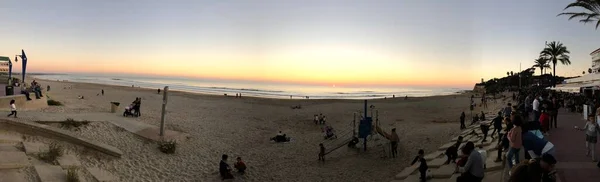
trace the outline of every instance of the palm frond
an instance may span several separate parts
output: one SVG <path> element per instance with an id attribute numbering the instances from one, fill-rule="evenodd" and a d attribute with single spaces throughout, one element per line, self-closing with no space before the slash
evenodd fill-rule
<path id="1" fill-rule="evenodd" d="M 600 28 L 600 0 L 577 0 L 577 1 L 569 4 L 562 10 L 564 11 L 573 8 L 581 8 L 583 12 L 564 12 L 557 15 L 557 16 L 561 16 L 565 15 L 570 17 L 568 19 L 569 21 L 576 18 L 582 18 L 578 21 L 585 24 L 592 22 L 596 22 L 595 30 L 596 28 L 597 30 L 599 26 Z"/>

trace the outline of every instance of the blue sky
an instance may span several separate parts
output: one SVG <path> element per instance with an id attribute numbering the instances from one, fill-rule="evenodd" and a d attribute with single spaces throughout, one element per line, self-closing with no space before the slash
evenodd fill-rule
<path id="1" fill-rule="evenodd" d="M 375 82 L 379 83 L 469 85 L 482 79 L 505 76 L 506 71 L 518 71 L 520 62 L 524 68 L 530 67 L 546 41 L 561 41 L 570 49 L 573 66 L 558 66 L 558 75 L 579 75 L 591 65 L 590 52 L 600 47 L 600 37 L 592 24 L 585 25 L 573 20 L 568 22 L 566 17 L 555 17 L 571 1 L 561 0 L 498 1 L 490 0 L 422 0 L 377 0 L 373 1 L 333 0 L 278 1 L 274 0 L 220 1 L 155 1 L 112 0 L 98 1 L 57 0 L 53 1 L 5 0 L 0 3 L 0 35 L 4 36 L 0 49 L 0 55 L 13 56 L 24 48 L 30 59 L 30 71 L 67 72 L 88 72 L 150 74 L 214 78 L 326 83 Z M 365 75 L 356 74 L 366 70 Z"/>

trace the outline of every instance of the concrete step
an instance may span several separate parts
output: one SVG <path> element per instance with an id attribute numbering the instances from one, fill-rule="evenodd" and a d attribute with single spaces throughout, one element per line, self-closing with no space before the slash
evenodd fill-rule
<path id="1" fill-rule="evenodd" d="M 22 151 L 18 149 L 15 144 L 10 144 L 0 143 L 0 151 L 11 152 L 19 152 Z"/>
<path id="2" fill-rule="evenodd" d="M 17 169 L 3 169 L 5 170 L 0 170 L 0 182 L 27 182 L 26 177 L 25 179 L 25 174 Z"/>
<path id="3" fill-rule="evenodd" d="M 60 166 L 48 165 L 35 165 L 34 167 L 37 175 L 41 182 L 52 182 L 67 181 L 67 179 L 66 174 Z"/>
<path id="4" fill-rule="evenodd" d="M 77 157 L 73 155 L 69 154 L 61 156 L 57 160 L 58 164 L 64 169 L 67 169 L 71 167 L 80 167 L 81 165 L 81 164 Z"/>
<path id="5" fill-rule="evenodd" d="M 49 150 L 49 146 L 47 144 L 34 142 L 23 142 L 24 150 L 25 148 L 25 153 L 28 155 L 34 155 L 39 153 L 46 152 Z"/>
<path id="6" fill-rule="evenodd" d="M 22 139 L 21 135 L 16 134 L 12 134 L 0 133 L 0 143 L 11 144 L 16 144 L 22 142 L 23 139 Z"/>
<path id="7" fill-rule="evenodd" d="M 0 151 L 0 169 L 16 169 L 26 167 L 30 165 L 29 159 L 28 158 L 24 152 L 10 152 Z"/>
<path id="8" fill-rule="evenodd" d="M 105 170 L 99 168 L 95 168 L 94 167 L 90 168 L 86 168 L 88 172 L 92 175 L 95 180 L 99 182 L 105 182 L 114 181 L 118 179 L 111 173 Z"/>

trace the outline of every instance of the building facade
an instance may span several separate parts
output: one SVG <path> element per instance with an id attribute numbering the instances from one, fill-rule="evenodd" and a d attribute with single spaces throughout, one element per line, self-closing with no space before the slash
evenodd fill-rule
<path id="1" fill-rule="evenodd" d="M 600 48 L 598 49 L 597 49 L 591 53 L 590 54 L 590 55 L 592 59 L 592 65 L 591 70 L 592 68 L 592 73 L 600 73 Z"/>

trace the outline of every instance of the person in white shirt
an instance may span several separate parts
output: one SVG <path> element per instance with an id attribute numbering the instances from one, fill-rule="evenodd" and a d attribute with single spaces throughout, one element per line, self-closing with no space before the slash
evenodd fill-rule
<path id="1" fill-rule="evenodd" d="M 10 102 L 10 106 L 11 112 L 7 117 L 13 116 L 13 114 L 16 119 L 17 117 L 17 112 L 15 102 L 15 100 L 11 100 Z"/>
<path id="2" fill-rule="evenodd" d="M 480 153 L 483 163 L 484 169 L 486 169 L 486 162 L 487 156 L 487 152 L 484 148 L 483 150 L 483 146 L 481 145 L 480 144 L 478 152 Z"/>
<path id="3" fill-rule="evenodd" d="M 539 121 L 539 118 L 541 114 L 540 111 L 540 97 L 536 97 L 533 102 L 532 104 L 534 113 L 534 121 Z"/>

